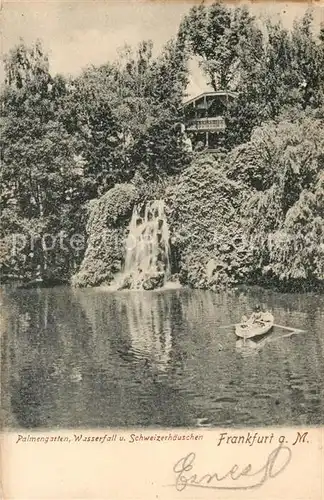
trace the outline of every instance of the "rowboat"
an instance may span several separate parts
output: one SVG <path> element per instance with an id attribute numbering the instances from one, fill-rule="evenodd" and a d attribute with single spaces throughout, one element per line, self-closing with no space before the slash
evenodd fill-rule
<path id="1" fill-rule="evenodd" d="M 252 323 L 248 322 L 235 325 L 235 333 L 239 338 L 249 339 L 258 336 L 264 335 L 269 332 L 272 328 L 274 324 L 274 318 L 272 314 L 268 313 L 264 314 L 263 321 L 257 321 Z"/>

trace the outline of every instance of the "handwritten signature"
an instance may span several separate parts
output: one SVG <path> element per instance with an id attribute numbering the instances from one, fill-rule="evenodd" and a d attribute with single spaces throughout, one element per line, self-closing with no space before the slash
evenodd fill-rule
<path id="1" fill-rule="evenodd" d="M 193 470 L 196 458 L 196 454 L 192 452 L 177 461 L 173 468 L 176 475 L 176 479 L 175 486 L 178 491 L 182 491 L 187 487 L 193 487 L 215 489 L 244 490 L 254 489 L 260 487 L 269 479 L 273 479 L 285 470 L 291 460 L 292 453 L 289 447 L 281 444 L 271 452 L 268 456 L 265 463 L 261 468 L 254 470 L 251 464 L 243 466 L 233 465 L 229 471 L 223 475 L 216 472 L 199 476 L 191 471 Z"/>

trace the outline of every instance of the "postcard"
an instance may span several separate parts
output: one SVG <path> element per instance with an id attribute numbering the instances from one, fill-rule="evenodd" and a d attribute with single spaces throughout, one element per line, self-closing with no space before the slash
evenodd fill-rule
<path id="1" fill-rule="evenodd" d="M 324 353 L 324 5 L 303 2 L 81 1 L 27 1 L 2 3 L 0 255 L 1 420 L 0 448 L 2 497 L 7 500 L 47 500 L 222 499 L 316 500 L 323 497 Z"/>

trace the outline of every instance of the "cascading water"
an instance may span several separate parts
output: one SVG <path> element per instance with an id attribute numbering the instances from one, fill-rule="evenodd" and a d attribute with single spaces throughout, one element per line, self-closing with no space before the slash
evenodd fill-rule
<path id="1" fill-rule="evenodd" d="M 134 208 L 129 227 L 129 232 L 126 244 L 126 250 L 124 270 L 124 287 L 136 289 L 148 289 L 163 286 L 171 275 L 170 252 L 169 238 L 170 238 L 163 200 L 155 200 L 146 204 L 144 212 L 137 207 Z"/>

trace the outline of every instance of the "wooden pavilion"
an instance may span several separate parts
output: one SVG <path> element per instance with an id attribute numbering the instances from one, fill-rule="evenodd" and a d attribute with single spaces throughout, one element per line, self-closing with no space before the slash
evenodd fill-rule
<path id="1" fill-rule="evenodd" d="M 236 94 L 232 92 L 222 91 L 214 91 L 210 92 L 205 92 L 183 103 L 184 123 L 186 134 L 192 139 L 193 149 L 200 141 L 206 149 L 212 150 L 218 146 L 226 128 L 225 118 L 224 117 L 229 101 L 235 98 Z"/>

